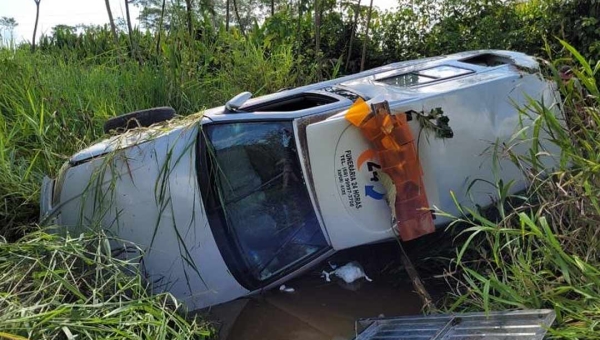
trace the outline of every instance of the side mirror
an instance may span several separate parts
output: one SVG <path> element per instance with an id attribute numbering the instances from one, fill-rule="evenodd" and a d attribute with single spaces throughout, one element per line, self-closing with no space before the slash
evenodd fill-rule
<path id="1" fill-rule="evenodd" d="M 230 99 L 225 105 L 225 109 L 229 112 L 238 112 L 239 108 L 248 100 L 252 97 L 252 93 L 248 92 L 243 92 Z"/>

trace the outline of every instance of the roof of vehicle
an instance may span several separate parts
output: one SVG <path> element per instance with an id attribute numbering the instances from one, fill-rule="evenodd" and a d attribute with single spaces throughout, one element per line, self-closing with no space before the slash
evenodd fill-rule
<path id="1" fill-rule="evenodd" d="M 500 74 L 514 74 L 515 68 L 534 72 L 539 70 L 539 66 L 534 58 L 523 53 L 503 50 L 479 50 L 458 53 L 445 56 L 439 56 L 393 63 L 355 74 L 258 97 L 247 101 L 244 106 L 249 107 L 291 96 L 317 91 L 335 86 L 347 88 L 366 98 L 372 98 L 385 94 L 392 94 L 395 99 L 405 98 L 415 100 L 436 93 L 448 91 L 464 86 L 476 84 L 496 77 Z M 461 75 L 438 80 L 446 80 L 451 78 L 456 80 L 446 86 L 440 86 L 443 82 L 435 80 L 425 84 L 406 86 L 394 86 L 380 81 L 387 78 L 435 68 L 441 66 L 448 66 L 472 71 Z M 221 121 L 219 115 L 226 113 L 223 106 L 205 111 L 204 115 L 209 118 L 214 118 Z M 490 65 L 485 65 L 486 62 L 494 62 Z"/>
<path id="2" fill-rule="evenodd" d="M 248 100 L 243 107 L 250 107 L 297 95 L 322 92 L 322 90 L 336 86 L 349 89 L 367 99 L 385 95 L 391 106 L 395 103 L 421 100 L 425 97 L 498 78 L 503 75 L 515 75 L 516 68 L 535 72 L 540 67 L 534 58 L 519 52 L 496 50 L 479 50 L 458 53 L 446 56 L 440 56 L 393 63 L 359 73 L 271 94 Z M 147 141 L 183 128 L 196 119 L 186 119 L 178 123 L 171 124 L 167 130 L 161 127 L 133 131 L 101 141 L 71 156 L 70 163 L 75 164 L 100 155 Z M 201 116 L 204 121 L 224 121 L 250 119 L 291 119 L 318 112 L 322 107 L 316 107 L 300 111 L 278 112 L 262 112 L 258 114 L 251 111 L 240 113 L 228 113 L 223 105 L 203 112 Z M 441 66 L 447 66 L 470 71 L 466 74 L 439 79 L 422 84 L 413 84 L 409 86 L 397 86 L 385 83 L 386 79 L 431 69 Z M 339 99 L 339 101 L 328 105 L 328 109 L 343 110 L 350 106 L 352 102 L 340 96 L 328 93 L 328 96 Z M 493 65 L 481 65 L 491 61 Z"/>

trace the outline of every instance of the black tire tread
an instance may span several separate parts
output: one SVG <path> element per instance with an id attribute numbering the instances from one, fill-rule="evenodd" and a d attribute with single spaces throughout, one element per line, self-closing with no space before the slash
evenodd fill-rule
<path id="1" fill-rule="evenodd" d="M 132 112 L 108 119 L 105 123 L 103 129 L 105 133 L 110 133 L 111 131 L 122 132 L 138 127 L 148 127 L 153 124 L 171 119 L 175 116 L 175 110 L 171 107 L 156 107 Z"/>

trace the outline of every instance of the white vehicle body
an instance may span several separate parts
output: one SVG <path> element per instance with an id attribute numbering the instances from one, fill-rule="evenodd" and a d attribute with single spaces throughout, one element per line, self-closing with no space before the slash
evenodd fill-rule
<path id="1" fill-rule="evenodd" d="M 396 63 L 354 75 L 281 92 L 250 100 L 234 113 L 219 107 L 167 127 L 134 130 L 98 143 L 74 155 L 55 180 L 45 179 L 42 190 L 42 218 L 74 230 L 79 227 L 100 227 L 144 249 L 143 269 L 156 291 L 169 291 L 192 309 L 213 305 L 276 286 L 312 267 L 340 249 L 395 238 L 388 205 L 383 198 L 384 188 L 372 180 L 374 168 L 357 163 L 357 157 L 371 146 L 343 116 L 357 95 L 372 103 L 387 101 L 393 113 L 429 111 L 439 106 L 450 119 L 453 138 L 436 138 L 426 133 L 415 119 L 409 122 L 413 135 L 419 136 L 417 146 L 429 205 L 454 215 L 459 213 L 449 193 L 454 193 L 460 203 L 469 206 L 491 204 L 496 190 L 489 182 L 516 180 L 513 191 L 525 189 L 526 183 L 519 169 L 507 161 L 494 162 L 493 143 L 508 143 L 529 121 L 520 116 L 516 106 L 525 106 L 529 97 L 550 105 L 556 102 L 555 86 L 540 76 L 537 61 L 523 54 L 505 51 L 472 51 L 448 56 Z M 284 161 L 277 161 L 263 150 L 274 144 L 274 154 L 284 154 Z M 265 182 L 263 177 L 282 164 L 280 174 Z M 355 197 L 342 189 L 348 180 L 357 189 Z M 524 153 L 530 147 L 528 142 L 513 147 L 513 152 Z M 341 173 L 350 167 L 346 160 L 351 160 L 353 177 Z M 449 221 L 437 216 L 435 226 L 443 226 Z M 282 240 L 266 241 L 265 235 L 277 235 Z M 293 150 L 295 159 L 285 159 L 288 150 Z M 292 162 L 293 170 L 286 171 L 286 162 Z M 291 221 L 285 229 L 279 221 Z M 269 244 L 269 250 L 261 249 L 262 244 Z M 552 157 L 548 157 L 548 167 L 553 165 Z M 552 154 L 552 145 L 545 145 Z"/>

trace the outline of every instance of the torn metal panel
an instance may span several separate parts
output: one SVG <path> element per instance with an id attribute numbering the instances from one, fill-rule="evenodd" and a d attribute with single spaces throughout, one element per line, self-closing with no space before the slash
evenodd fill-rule
<path id="1" fill-rule="evenodd" d="M 489 339 L 500 340 L 525 339 L 530 340 L 543 339 L 548 329 L 552 324 L 556 316 L 554 310 L 540 309 L 536 310 L 512 311 L 483 313 L 469 313 L 446 315 L 413 316 L 390 318 L 364 319 L 357 322 L 362 325 L 367 325 L 366 329 L 356 336 L 355 340 L 410 339 L 425 339 L 434 340 L 453 339 L 457 340 L 466 339 Z"/>

